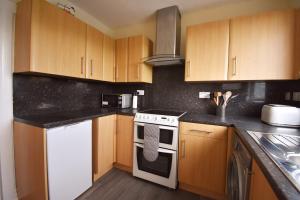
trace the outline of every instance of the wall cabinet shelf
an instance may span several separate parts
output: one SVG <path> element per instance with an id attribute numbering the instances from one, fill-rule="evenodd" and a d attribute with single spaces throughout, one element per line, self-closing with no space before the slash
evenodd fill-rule
<path id="1" fill-rule="evenodd" d="M 243 16 L 224 21 L 212 22 L 188 27 L 187 32 L 186 60 L 185 81 L 207 81 L 230 80 L 279 80 L 300 78 L 299 73 L 299 44 L 299 33 L 300 19 L 298 10 L 285 10 L 281 11 L 271 11 L 251 16 Z"/>

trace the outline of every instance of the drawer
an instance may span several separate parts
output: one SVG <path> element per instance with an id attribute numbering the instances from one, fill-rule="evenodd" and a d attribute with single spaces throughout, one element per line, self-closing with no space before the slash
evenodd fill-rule
<path id="1" fill-rule="evenodd" d="M 222 139 L 227 138 L 227 130 L 228 128 L 223 126 L 209 125 L 205 124 L 191 123 L 185 122 L 181 122 L 180 125 L 180 134 L 188 135 L 192 135 L 202 137 L 206 137 L 216 139 Z"/>

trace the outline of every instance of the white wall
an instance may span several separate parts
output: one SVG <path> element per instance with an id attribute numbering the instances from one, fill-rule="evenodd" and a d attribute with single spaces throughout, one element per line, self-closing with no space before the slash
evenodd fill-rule
<path id="1" fill-rule="evenodd" d="M 12 81 L 12 60 L 13 26 L 13 20 L 15 9 L 15 2 L 8 0 L 0 0 L 0 56 L 0 149 L 1 175 L 3 194 L 3 200 L 12 200 L 17 199 L 16 193 L 15 182 L 14 167 L 13 144 L 13 135 L 12 128 L 13 114 Z"/>

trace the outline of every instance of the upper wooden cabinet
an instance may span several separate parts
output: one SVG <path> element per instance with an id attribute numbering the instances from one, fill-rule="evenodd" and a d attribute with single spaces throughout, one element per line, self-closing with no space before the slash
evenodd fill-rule
<path id="1" fill-rule="evenodd" d="M 116 42 L 116 48 L 115 52 L 116 54 L 115 58 L 116 72 L 116 82 L 143 82 L 152 83 L 152 67 L 144 63 L 145 58 L 152 56 L 152 51 L 153 45 L 151 41 L 144 36 L 140 35 L 141 36 L 133 36 L 133 37 L 117 39 Z"/>
<path id="2" fill-rule="evenodd" d="M 182 122 L 180 125 L 180 135 L 179 158 L 179 183 L 181 188 L 205 196 L 215 199 L 224 199 L 225 195 L 226 174 L 227 156 L 227 127 Z"/>
<path id="3" fill-rule="evenodd" d="M 187 27 L 186 58 L 185 81 L 196 81 L 227 80 L 228 57 L 229 39 L 229 20 L 213 22 Z"/>
<path id="4" fill-rule="evenodd" d="M 94 119 L 93 120 L 93 180 L 95 181 L 105 174 L 106 173 L 113 167 L 113 163 L 115 162 L 116 155 L 116 115 L 108 115 L 110 116 L 101 117 Z"/>
<path id="5" fill-rule="evenodd" d="M 249 199 L 252 200 L 266 199 L 267 200 L 276 200 L 278 199 L 275 194 L 266 178 L 261 170 L 258 166 L 256 162 L 253 159 L 252 168 L 251 187 L 250 191 L 250 195 Z"/>
<path id="6" fill-rule="evenodd" d="M 274 11 L 251 16 L 240 17 L 232 19 L 230 25 L 230 29 L 229 68 L 228 79 L 233 80 L 255 80 L 278 79 L 291 79 L 295 77 L 294 70 L 295 64 L 294 60 L 295 40 L 295 18 L 296 14 L 294 10 L 287 10 L 285 11 Z"/>
<path id="7" fill-rule="evenodd" d="M 102 80 L 103 76 L 103 37 L 104 37 L 102 33 L 96 29 L 88 25 L 87 24 L 87 29 L 86 50 L 86 77 L 90 79 L 101 80 Z"/>
<path id="8" fill-rule="evenodd" d="M 114 82 L 115 80 L 115 75 L 114 56 L 114 40 L 110 37 L 106 35 L 104 35 L 103 44 L 103 79 L 101 79 L 105 81 Z"/>
<path id="9" fill-rule="evenodd" d="M 122 39 L 117 39 L 115 43 L 115 57 L 116 75 L 116 82 L 127 82 L 128 61 L 128 38 L 120 38 Z"/>
<path id="10" fill-rule="evenodd" d="M 18 3 L 16 18 L 15 53 L 15 72 L 36 72 L 84 78 L 85 76 L 85 57 L 86 35 L 86 24 L 53 5 L 45 1 L 37 0 L 23 0 Z"/>
<path id="11" fill-rule="evenodd" d="M 251 16 L 247 16 L 239 17 L 229 20 L 214 22 L 188 27 L 187 33 L 185 81 L 191 81 L 243 80 L 274 80 L 300 78 L 300 61 L 299 56 L 300 50 L 300 40 L 297 36 L 300 32 L 300 22 L 299 11 L 293 10 L 285 10 L 281 11 L 271 11 Z"/>

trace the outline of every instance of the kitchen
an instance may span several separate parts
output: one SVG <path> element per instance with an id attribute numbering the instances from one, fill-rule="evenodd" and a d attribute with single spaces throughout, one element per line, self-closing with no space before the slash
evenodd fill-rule
<path id="1" fill-rule="evenodd" d="M 245 1 L 241 0 L 191 1 L 142 2 L 106 1 L 87 1 L 23 0 L 19 1 L 1 0 L 1 6 L 1 81 L 1 109 L 0 190 L 0 199 L 160 199 L 300 199 L 299 173 L 300 69 L 299 53 L 300 43 L 300 3 L 296 0 L 259 0 Z"/>

